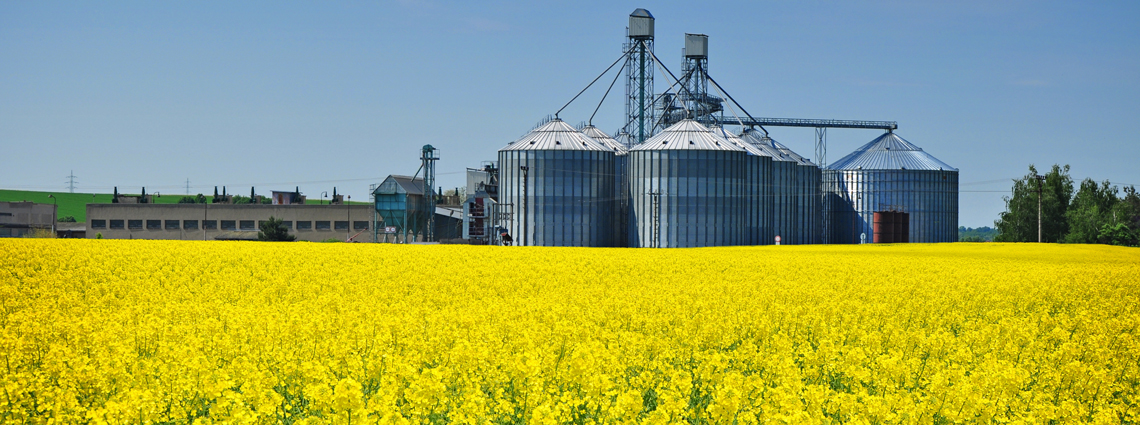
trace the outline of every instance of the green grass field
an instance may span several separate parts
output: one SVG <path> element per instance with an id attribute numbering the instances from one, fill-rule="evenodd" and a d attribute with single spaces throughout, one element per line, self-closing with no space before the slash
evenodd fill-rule
<path id="1" fill-rule="evenodd" d="M 49 195 L 54 196 L 54 202 L 58 207 L 58 217 L 74 216 L 77 221 L 85 222 L 86 204 L 91 203 L 99 203 L 106 204 L 111 203 L 112 194 L 101 194 L 29 191 L 0 189 L 0 202 L 29 201 L 37 203 L 52 204 L 53 200 Z M 179 194 L 177 195 L 161 195 L 154 198 L 156 204 L 176 204 L 185 195 Z M 306 204 L 311 205 L 323 203 L 320 199 L 307 199 Z M 367 205 L 369 202 L 348 202 L 353 205 Z M 208 201 L 213 195 L 206 195 Z"/>

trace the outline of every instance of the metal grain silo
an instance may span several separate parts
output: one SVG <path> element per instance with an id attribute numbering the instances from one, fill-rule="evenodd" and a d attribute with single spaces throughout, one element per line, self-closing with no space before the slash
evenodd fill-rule
<path id="1" fill-rule="evenodd" d="M 820 243 L 822 238 L 821 189 L 822 171 L 818 166 L 779 142 L 771 140 L 772 145 L 784 153 L 796 163 L 795 176 L 792 187 L 793 193 L 790 199 L 793 206 L 793 221 L 792 238 L 785 243 L 792 244 L 815 244 Z"/>
<path id="2" fill-rule="evenodd" d="M 606 247 L 615 245 L 613 217 L 614 179 L 614 151 L 580 132 L 559 119 L 555 119 L 538 127 L 499 151 L 500 177 L 500 202 L 515 212 L 507 228 L 518 245 L 543 246 L 581 246 Z"/>
<path id="3" fill-rule="evenodd" d="M 743 231 L 741 245 L 768 245 L 773 243 L 771 212 L 771 197 L 769 191 L 772 179 L 772 155 L 746 141 L 739 136 L 728 132 L 721 128 L 711 128 L 715 134 L 746 150 L 745 165 L 745 172 L 742 184 L 743 201 L 744 205 L 742 209 Z"/>
<path id="4" fill-rule="evenodd" d="M 771 233 L 768 243 L 774 243 L 774 236 L 781 236 L 781 245 L 794 242 L 793 230 L 796 226 L 795 203 L 796 175 L 798 171 L 798 161 L 788 155 L 787 151 L 780 150 L 775 144 L 773 140 L 760 130 L 752 129 L 746 129 L 740 137 L 746 142 L 770 155 L 772 159 L 771 177 L 768 189 L 770 201 Z"/>
<path id="5" fill-rule="evenodd" d="M 868 243 L 873 240 L 874 213 L 886 211 L 909 213 L 909 230 L 907 238 L 911 242 L 952 242 L 958 240 L 958 170 L 939 160 L 892 132 L 888 132 L 827 167 L 824 176 L 824 185 L 830 217 L 826 243 L 859 243 L 861 235 L 865 234 Z"/>
<path id="6" fill-rule="evenodd" d="M 614 235 L 616 246 L 625 246 L 628 236 L 628 204 L 629 200 L 628 189 L 628 170 L 629 150 L 625 145 L 593 125 L 588 125 L 579 129 L 582 133 L 592 138 L 615 153 L 614 172 L 615 191 L 612 199 Z"/>
<path id="7" fill-rule="evenodd" d="M 742 183 L 744 176 L 745 151 L 693 120 L 683 120 L 631 149 L 629 169 L 630 183 L 630 247 L 695 247 L 736 245 L 741 243 L 741 229 Z"/>

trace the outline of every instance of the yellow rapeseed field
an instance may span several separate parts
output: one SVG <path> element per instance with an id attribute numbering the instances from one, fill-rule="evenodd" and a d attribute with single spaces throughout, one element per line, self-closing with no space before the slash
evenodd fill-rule
<path id="1" fill-rule="evenodd" d="M 0 420 L 4 423 L 661 423 L 1135 423 L 1140 420 L 1140 250 L 1103 246 L 1012 244 L 801 246 L 649 250 L 348 244 L 0 239 Z"/>

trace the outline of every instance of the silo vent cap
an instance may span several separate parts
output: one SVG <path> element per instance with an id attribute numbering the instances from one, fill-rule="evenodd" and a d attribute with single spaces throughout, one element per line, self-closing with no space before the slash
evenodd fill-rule
<path id="1" fill-rule="evenodd" d="M 560 145 L 561 144 L 560 141 L 555 141 L 556 146 L 557 145 Z"/>

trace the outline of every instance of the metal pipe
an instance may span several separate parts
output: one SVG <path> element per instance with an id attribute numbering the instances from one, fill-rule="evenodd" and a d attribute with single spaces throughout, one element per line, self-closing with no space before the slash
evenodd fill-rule
<path id="1" fill-rule="evenodd" d="M 522 207 L 523 235 L 523 242 L 522 246 L 528 246 L 528 223 L 527 219 L 528 195 L 528 176 L 529 166 L 523 165 L 519 167 L 523 174 L 523 203 Z"/>

